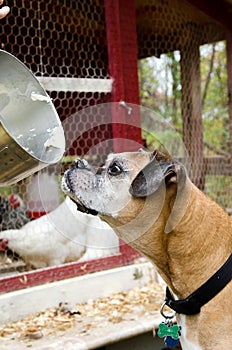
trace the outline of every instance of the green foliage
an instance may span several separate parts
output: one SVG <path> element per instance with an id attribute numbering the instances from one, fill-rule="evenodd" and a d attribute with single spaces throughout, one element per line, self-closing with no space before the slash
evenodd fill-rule
<path id="1" fill-rule="evenodd" d="M 232 185 L 231 176 L 216 176 L 216 177 L 211 175 L 206 177 L 206 182 L 205 193 L 215 201 L 222 207 L 226 209 L 228 208 L 232 208 L 232 195 L 231 197 L 232 189 Z"/>
<path id="2" fill-rule="evenodd" d="M 202 111 L 204 140 L 217 148 L 227 152 L 229 151 L 229 141 L 228 104 L 227 81 L 226 56 L 226 46 L 225 42 L 218 42 L 218 43 L 205 45 L 200 48 L 201 58 L 201 73 Z M 153 57 L 147 58 L 139 61 L 139 75 L 141 104 L 159 113 L 177 129 L 182 129 L 181 104 L 181 83 L 180 56 L 179 52 L 173 52 L 166 55 L 162 55 L 160 59 Z"/>
<path id="3" fill-rule="evenodd" d="M 201 66 L 202 98 L 202 111 L 203 123 L 204 139 L 218 148 L 228 152 L 229 150 L 229 134 L 228 111 L 227 75 L 226 62 L 226 52 L 225 41 L 210 45 L 204 45 L 201 49 Z"/>
<path id="4" fill-rule="evenodd" d="M 166 55 L 162 55 L 160 60 L 154 57 L 147 58 L 139 61 L 139 72 L 140 94 L 141 104 L 159 113 L 175 127 L 181 127 L 181 94 L 179 53 L 170 53 Z"/>

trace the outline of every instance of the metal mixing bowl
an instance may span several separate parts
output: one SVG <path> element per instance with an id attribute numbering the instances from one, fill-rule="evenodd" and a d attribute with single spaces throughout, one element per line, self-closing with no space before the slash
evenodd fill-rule
<path id="1" fill-rule="evenodd" d="M 12 55 L 0 49 L 0 186 L 10 185 L 26 177 L 48 165 L 56 163 L 62 158 L 65 148 L 65 139 L 63 129 L 57 113 L 48 95 L 36 78 L 25 65 Z"/>

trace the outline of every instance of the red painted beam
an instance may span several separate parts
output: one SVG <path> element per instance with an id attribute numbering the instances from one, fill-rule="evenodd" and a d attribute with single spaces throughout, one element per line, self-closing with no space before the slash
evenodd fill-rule
<path id="1" fill-rule="evenodd" d="M 123 253 L 105 258 L 92 260 L 80 263 L 71 263 L 56 267 L 51 267 L 23 273 L 13 276 L 5 277 L 1 278 L 0 289 L 0 293 L 10 292 L 46 283 L 57 281 L 82 275 L 99 271 L 106 270 L 117 267 L 122 266 L 133 263 L 134 259 L 142 255 L 128 247 L 128 249 L 124 246 L 123 250 L 122 248 Z"/>
<path id="2" fill-rule="evenodd" d="M 135 0 L 105 0 L 106 25 L 109 69 L 110 75 L 114 80 L 112 92 L 112 102 L 124 101 L 128 103 L 139 105 L 138 65 L 137 64 L 138 57 L 137 46 L 136 19 Z M 130 115 L 126 109 L 119 112 L 116 107 L 112 107 L 112 127 L 114 143 L 114 151 L 116 152 L 137 150 L 141 144 L 141 126 L 140 113 L 134 109 Z M 134 140 L 135 142 L 128 142 L 128 140 Z"/>

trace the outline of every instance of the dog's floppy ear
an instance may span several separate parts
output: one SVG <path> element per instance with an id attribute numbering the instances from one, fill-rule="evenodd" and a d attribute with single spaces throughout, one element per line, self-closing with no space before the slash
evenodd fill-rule
<path id="1" fill-rule="evenodd" d="M 151 195 L 157 191 L 162 185 L 167 187 L 173 183 L 177 184 L 175 201 L 173 206 L 169 217 L 166 223 L 164 232 L 167 233 L 171 232 L 177 225 L 181 220 L 184 215 L 190 198 L 191 190 L 191 182 L 188 177 L 186 171 L 185 167 L 180 163 L 174 161 L 170 159 L 161 159 L 153 158 L 148 165 L 147 165 L 141 170 L 133 181 L 130 188 L 130 192 L 133 196 L 142 198 L 147 197 Z"/>
<path id="2" fill-rule="evenodd" d="M 177 176 L 174 163 L 171 159 L 158 161 L 155 157 L 141 170 L 133 181 L 130 188 L 130 193 L 134 196 L 143 198 L 151 195 L 157 191 L 160 188 L 161 184 L 175 182 Z"/>

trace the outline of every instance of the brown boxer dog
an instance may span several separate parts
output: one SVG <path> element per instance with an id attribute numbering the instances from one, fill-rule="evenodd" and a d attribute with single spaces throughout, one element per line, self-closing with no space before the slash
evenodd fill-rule
<path id="1" fill-rule="evenodd" d="M 176 312 L 177 320 L 182 327 L 180 340 L 183 350 L 219 350 L 232 348 L 232 261 L 231 257 L 232 247 L 232 219 L 217 204 L 203 194 L 190 180 L 183 165 L 159 151 L 148 153 L 144 151 L 109 155 L 104 165 L 96 169 L 92 168 L 85 159 L 78 159 L 72 168 L 66 171 L 62 180 L 62 189 L 77 205 L 78 210 L 94 215 L 98 215 L 112 227 L 119 237 L 149 258 L 155 265 L 168 286 L 166 298 L 166 304 Z"/>

